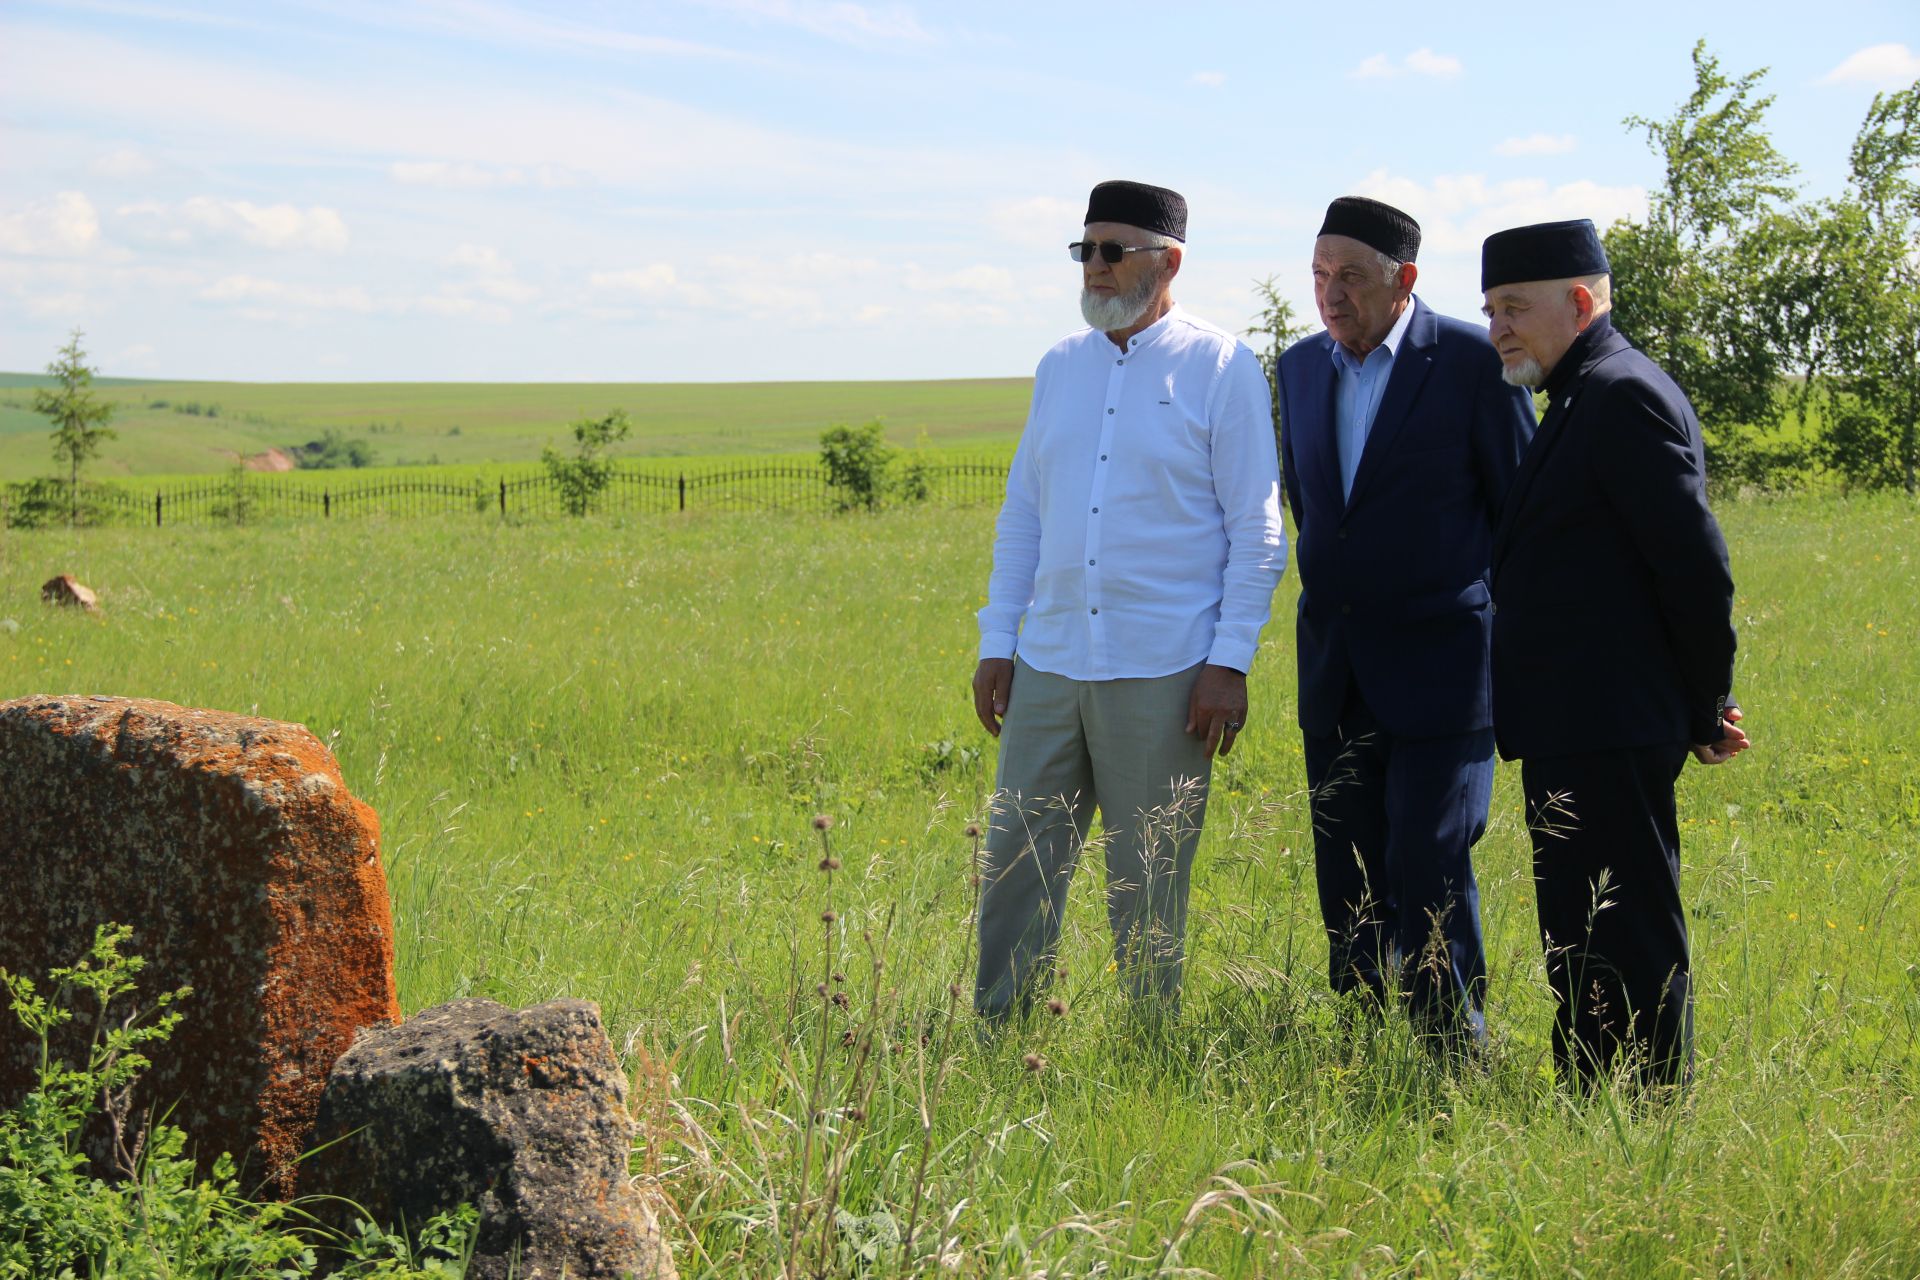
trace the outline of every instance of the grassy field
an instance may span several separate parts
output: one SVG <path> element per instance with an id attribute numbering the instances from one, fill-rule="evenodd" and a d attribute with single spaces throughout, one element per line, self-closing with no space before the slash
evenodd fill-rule
<path id="1" fill-rule="evenodd" d="M 980 1045 L 948 991 L 969 984 L 970 822 L 990 787 L 994 752 L 965 698 L 993 513 L 913 510 L 842 520 L 760 515 L 537 523 L 431 519 L 279 528 L 0 534 L 1 692 L 129 693 L 302 721 L 335 746 L 350 785 L 381 814 L 406 1009 L 469 994 L 521 1005 L 565 994 L 597 999 L 635 1077 L 649 1135 L 635 1161 L 678 1206 L 682 1276 L 775 1275 L 794 1241 L 838 1275 L 1920 1276 L 1920 896 L 1913 863 L 1920 837 L 1920 514 L 1910 502 L 1800 499 L 1723 507 L 1740 588 L 1740 693 L 1757 748 L 1726 769 L 1688 768 L 1681 794 L 1701 1052 L 1696 1090 L 1677 1107 L 1568 1103 L 1551 1088 L 1544 989 L 1515 768 L 1503 764 L 1480 864 L 1490 949 L 1492 1053 L 1485 1074 L 1441 1076 L 1397 1033 L 1343 1042 L 1325 996 L 1286 626 L 1273 627 L 1253 675 L 1254 713 L 1240 749 L 1221 767 L 1195 880 L 1186 1017 L 1151 1035 L 1130 1024 L 1112 985 L 1097 874 L 1076 882 L 1064 950 L 1066 1015 Z M 34 600 L 39 582 L 63 570 L 101 591 L 103 617 L 53 614 Z M 801 1184 L 849 1216 L 795 1215 Z M 915 1227 L 911 1251 L 872 1246 L 888 1224 Z M 823 811 L 839 873 L 818 871 Z"/>
<path id="2" fill-rule="evenodd" d="M 825 426 L 883 419 L 893 443 L 1010 450 L 1025 419 L 1030 378 L 920 382 L 664 384 L 316 384 L 99 381 L 101 393 L 120 407 L 113 422 L 120 438 L 108 443 L 88 474 L 101 479 L 203 474 L 228 470 L 238 456 L 314 441 L 327 429 L 368 441 L 382 467 L 535 463 L 544 445 L 569 446 L 569 423 L 624 407 L 633 423 L 633 436 L 613 452 L 621 457 L 695 457 L 812 452 Z M 0 373 L 0 483 L 51 472 L 49 421 L 31 412 L 32 390 L 46 378 Z"/>

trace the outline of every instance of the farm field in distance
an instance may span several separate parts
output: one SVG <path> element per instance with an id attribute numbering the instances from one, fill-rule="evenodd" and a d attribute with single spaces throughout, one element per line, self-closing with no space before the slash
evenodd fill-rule
<path id="1" fill-rule="evenodd" d="M 466 517 L 227 528 L 0 531 L 0 697 L 59 691 L 140 695 L 303 722 L 335 748 L 348 784 L 380 814 L 406 1010 L 470 994 L 522 1005 L 566 994 L 598 1000 L 630 1070 L 646 1135 L 634 1167 L 659 1180 L 681 1216 L 675 1255 L 682 1277 L 778 1275 L 803 1162 L 815 1196 L 838 1168 L 840 1226 L 801 1223 L 804 1247 L 857 1275 L 1912 1276 L 1920 1272 L 1920 775 L 1920 508 L 1891 496 L 1721 502 L 1740 594 L 1738 692 L 1756 748 L 1719 770 L 1689 765 L 1679 792 L 1698 999 L 1698 1083 L 1680 1105 L 1570 1104 L 1550 1086 L 1548 1019 L 1516 765 L 1502 764 L 1480 864 L 1494 1041 L 1484 1071 L 1438 1075 L 1400 1030 L 1343 1038 L 1325 977 L 1294 706 L 1290 571 L 1255 668 L 1248 733 L 1219 769 L 1195 875 L 1185 1016 L 1170 1030 L 1134 1026 L 1113 988 L 1095 853 L 1074 885 L 1063 952 L 1065 1014 L 982 1044 L 970 1025 L 969 824 L 990 792 L 995 754 L 967 699 L 994 510 L 910 508 L 854 517 L 708 514 L 509 523 Z M 97 619 L 42 608 L 38 584 L 68 570 L 102 594 Z M 867 1245 L 913 1223 L 913 1253 Z M 824 875 L 817 812 L 842 869 Z M 844 1010 L 820 999 L 814 984 L 850 994 Z M 840 1045 L 875 1029 L 870 1057 Z"/>
<path id="2" fill-rule="evenodd" d="M 751 456 L 814 453 L 820 432 L 830 425 L 883 419 L 890 443 L 1010 453 L 1025 418 L 1031 378 L 939 381 L 670 384 L 370 383 L 221 383 L 101 379 L 95 384 L 103 396 L 121 406 L 111 425 L 120 433 L 86 469 L 91 479 L 157 478 L 225 472 L 241 457 L 316 440 L 328 429 L 368 441 L 381 468 L 537 463 L 543 446 L 571 447 L 570 423 L 624 407 L 632 423 L 633 435 L 611 455 L 620 458 Z M 31 412 L 32 389 L 47 382 L 40 375 L 0 374 L 0 483 L 52 473 L 48 420 Z"/>

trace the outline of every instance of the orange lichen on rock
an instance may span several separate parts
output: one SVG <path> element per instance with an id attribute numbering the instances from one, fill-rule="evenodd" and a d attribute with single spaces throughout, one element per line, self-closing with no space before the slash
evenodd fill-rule
<path id="1" fill-rule="evenodd" d="M 349 793 L 327 748 L 301 725 L 136 699 L 43 695 L 0 704 L 0 870 L 9 891 L 0 897 L 0 968 L 33 977 L 80 957 L 103 922 L 133 926 L 129 951 L 147 960 L 134 999 L 149 1007 L 156 993 L 189 984 L 194 991 L 169 1042 L 154 1048 L 134 1100 L 134 1114 L 161 1114 L 188 1133 L 204 1163 L 227 1150 L 282 1196 L 294 1192 L 296 1158 L 305 1150 L 329 1070 L 360 1028 L 399 1021 L 393 973 L 393 933 L 376 816 Z M 37 1047 L 8 1019 L 0 1024 L 0 1107 L 17 1103 L 29 1081 Z M 82 1052 L 88 1027 L 68 1023 L 54 1048 L 70 1060 Z M 105 1129 L 88 1135 L 89 1153 L 109 1165 Z"/>

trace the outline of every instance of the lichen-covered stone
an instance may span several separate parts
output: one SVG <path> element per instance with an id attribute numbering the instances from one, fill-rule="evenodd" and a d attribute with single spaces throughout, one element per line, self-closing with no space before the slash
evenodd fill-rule
<path id="1" fill-rule="evenodd" d="M 489 1000 L 465 999 L 430 1008 L 398 1027 L 369 1030 L 336 1062 L 323 1098 L 316 1137 L 325 1144 L 303 1177 L 303 1191 L 352 1199 L 381 1221 L 417 1223 L 464 1203 L 480 1210 L 479 1237 L 468 1275 L 526 1280 L 634 1276 L 646 1280 L 670 1280 L 676 1273 L 650 1208 L 628 1178 L 633 1126 L 625 1104 L 626 1083 L 594 1004 L 561 999 L 518 1012 Z M 336 1204 L 330 1211 L 341 1226 L 348 1211 Z"/>
<path id="2" fill-rule="evenodd" d="M 295 1190 L 294 1158 L 306 1150 L 327 1072 L 360 1027 L 397 1022 L 391 918 L 374 813 L 350 795 L 328 749 L 302 726 L 144 699 L 41 695 L 0 704 L 0 968 L 32 977 L 82 956 L 101 923 L 119 922 L 134 929 L 128 951 L 147 961 L 134 1000 L 150 1008 L 154 993 L 190 984 L 194 991 L 169 1042 L 154 1047 L 134 1099 L 134 1115 L 161 1114 L 187 1132 L 204 1164 L 224 1150 L 243 1162 L 248 1187 L 261 1180 L 282 1196 Z M 29 1081 L 37 1050 L 11 1018 L 0 1018 L 0 1106 L 17 1103 Z M 71 1061 L 80 1058 L 90 1027 L 68 1024 L 54 1047 Z M 103 1128 L 88 1136 L 90 1155 L 108 1163 Z"/>

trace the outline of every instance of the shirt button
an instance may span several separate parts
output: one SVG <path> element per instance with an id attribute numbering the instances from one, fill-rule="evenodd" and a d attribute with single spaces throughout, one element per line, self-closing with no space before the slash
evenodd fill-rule
<path id="1" fill-rule="evenodd" d="M 1107 409 L 1107 414 L 1111 415 L 1115 413 L 1115 409 L 1111 407 Z"/>
<path id="2" fill-rule="evenodd" d="M 1090 614 L 1097 615 L 1099 611 L 1097 607 L 1095 607 L 1090 609 Z"/>
<path id="3" fill-rule="evenodd" d="M 1124 359 L 1120 359 L 1116 360 L 1116 365 L 1121 365 L 1123 366 L 1125 362 Z"/>
<path id="4" fill-rule="evenodd" d="M 1099 514 L 1099 508 L 1094 506 L 1091 510 L 1093 514 Z"/>
<path id="5" fill-rule="evenodd" d="M 1096 564 L 1096 559 L 1089 559 L 1088 563 L 1091 567 Z"/>
<path id="6" fill-rule="evenodd" d="M 1100 457 L 1100 461 L 1104 462 L 1108 459 L 1108 455 L 1102 454 Z"/>

